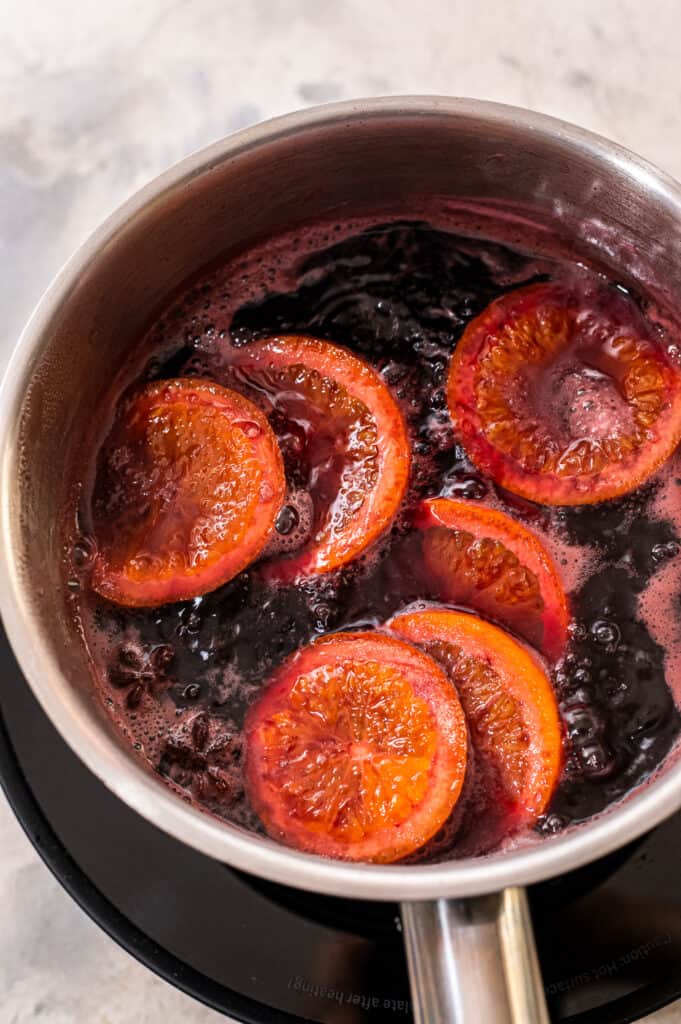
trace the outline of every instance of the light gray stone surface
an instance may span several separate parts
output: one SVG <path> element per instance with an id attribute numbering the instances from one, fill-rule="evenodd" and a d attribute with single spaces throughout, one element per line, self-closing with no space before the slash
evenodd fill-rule
<path id="1" fill-rule="evenodd" d="M 475 4 L 467 0 L 129 0 L 2 0 L 0 7 L 0 367 L 4 362 L 30 309 L 61 262 L 109 211 L 146 180 L 190 151 L 251 122 L 309 104 L 363 95 L 412 92 L 469 95 L 534 107 L 609 135 L 681 177 L 679 42 L 681 7 L 675 0 L 489 0 Z M 184 997 L 137 964 L 89 922 L 42 866 L 4 803 L 0 801 L 0 1024 L 175 1024 L 202 1024 L 225 1019 Z M 671 1008 L 655 1016 L 657 1024 L 681 1022 L 681 1009 Z"/>

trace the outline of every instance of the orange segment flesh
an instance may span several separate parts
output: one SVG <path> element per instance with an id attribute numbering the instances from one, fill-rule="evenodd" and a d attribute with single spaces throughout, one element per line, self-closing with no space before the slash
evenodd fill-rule
<path id="1" fill-rule="evenodd" d="M 410 449 L 402 413 L 379 374 L 358 356 L 335 344 L 308 336 L 285 336 L 262 340 L 228 352 L 225 357 L 233 369 L 274 418 L 281 417 L 299 445 L 293 461 L 298 472 L 304 464 L 308 468 L 304 485 L 313 499 L 315 514 L 313 537 L 304 550 L 271 566 L 271 575 L 293 580 L 297 575 L 329 572 L 355 558 L 389 527 L 404 495 L 409 475 Z"/>
<path id="2" fill-rule="evenodd" d="M 494 618 L 513 629 L 552 659 L 559 657 L 565 646 L 569 621 L 568 603 L 556 566 L 536 535 L 510 516 L 474 502 L 442 498 L 425 500 L 419 510 L 417 523 L 424 532 L 423 545 L 424 562 L 436 585 L 438 600 L 468 605 Z"/>
<path id="3" fill-rule="evenodd" d="M 388 862 L 400 859 L 423 845 L 445 822 L 459 798 L 466 767 L 466 728 L 459 700 L 441 668 L 430 658 L 402 641 L 379 634 L 334 634 L 299 651 L 280 669 L 247 719 L 246 732 L 248 753 L 247 772 L 250 800 L 271 835 L 302 850 L 342 859 Z"/>
<path id="4" fill-rule="evenodd" d="M 466 716 L 474 749 L 485 776 L 485 785 L 495 787 L 486 796 L 486 812 L 493 811 L 515 828 L 533 821 L 545 810 L 558 780 L 562 764 L 562 743 L 560 721 L 555 696 L 547 676 L 527 650 L 500 629 L 474 616 L 445 609 L 430 608 L 396 616 L 388 625 L 393 632 L 418 645 L 442 664 L 456 687 Z"/>
<path id="5" fill-rule="evenodd" d="M 277 442 L 263 414 L 245 397 L 208 382 L 178 379 L 153 383 L 123 403 L 99 457 L 92 506 L 98 552 L 93 569 L 92 586 L 103 596 L 124 605 L 151 606 L 196 596 L 224 584 L 253 560 L 267 542 L 286 491 L 283 466 Z"/>
<path id="6" fill-rule="evenodd" d="M 471 459 L 500 485 L 525 498 L 549 505 L 591 504 L 635 490 L 667 459 L 681 438 L 681 369 L 673 363 L 662 346 L 645 336 L 641 317 L 630 304 L 625 308 L 598 296 L 587 302 L 558 285 L 541 284 L 523 288 L 497 299 L 465 329 L 452 358 L 448 378 L 448 402 L 452 416 Z"/>

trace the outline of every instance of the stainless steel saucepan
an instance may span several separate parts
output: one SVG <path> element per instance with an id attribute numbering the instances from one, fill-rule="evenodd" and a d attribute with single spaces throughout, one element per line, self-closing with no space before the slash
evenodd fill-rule
<path id="1" fill-rule="evenodd" d="M 60 568 L 62 540 L 58 526 L 74 455 L 103 402 L 113 376 L 130 357 L 158 304 L 186 277 L 219 256 L 310 220 L 392 209 L 407 215 L 424 198 L 465 210 L 472 230 L 483 231 L 492 211 L 504 211 L 520 239 L 549 231 L 574 258 L 595 257 L 640 280 L 666 301 L 681 296 L 681 188 L 659 171 L 605 140 L 555 120 L 513 108 L 448 98 L 412 97 L 360 101 L 307 110 L 240 132 L 183 161 L 134 196 L 89 239 L 49 288 L 21 338 L 4 381 L 0 411 L 1 496 L 0 607 L 9 638 L 30 686 L 53 723 L 82 760 L 113 792 L 151 822 L 204 853 L 246 871 L 294 887 L 347 897 L 400 901 L 417 1022 L 421 1024 L 537 1024 L 548 1020 L 523 886 L 559 874 L 605 854 L 651 828 L 681 806 L 681 764 L 672 757 L 648 786 L 580 828 L 514 851 L 428 866 L 373 866 L 335 862 L 300 853 L 211 818 L 178 799 L 117 736 L 94 695 L 83 647 L 74 633 Z"/>

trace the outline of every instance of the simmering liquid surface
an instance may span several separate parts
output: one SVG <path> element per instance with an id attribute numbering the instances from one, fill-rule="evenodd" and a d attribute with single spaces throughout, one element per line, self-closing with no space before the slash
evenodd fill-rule
<path id="1" fill-rule="evenodd" d="M 393 528 L 350 566 L 291 585 L 267 582 L 262 559 L 222 588 L 201 598 L 150 610 L 120 608 L 95 596 L 87 585 L 94 552 L 86 493 L 78 511 L 79 530 L 68 560 L 68 580 L 99 690 L 115 724 L 156 771 L 186 799 L 227 820 L 261 830 L 243 792 L 243 716 L 283 658 L 321 633 L 375 627 L 406 606 L 433 599 L 432 583 L 417 562 L 410 516 L 420 499 L 437 495 L 481 501 L 519 517 L 543 540 L 556 561 L 569 594 L 574 623 L 567 652 L 552 672 L 566 734 L 566 766 L 550 807 L 535 826 L 538 834 L 554 833 L 594 815 L 644 781 L 671 750 L 681 725 L 675 699 L 681 697 L 681 631 L 679 620 L 681 517 L 681 469 L 676 456 L 634 494 L 598 505 L 567 508 L 539 507 L 502 491 L 473 467 L 454 437 L 444 391 L 448 361 L 466 324 L 504 291 L 547 279 L 589 290 L 597 281 L 617 295 L 625 289 L 590 270 L 516 252 L 501 244 L 469 239 L 422 223 L 394 222 L 359 230 L 343 225 L 284 239 L 201 276 L 163 310 L 142 344 L 148 356 L 140 381 L 192 375 L 241 386 L 224 353 L 276 333 L 308 333 L 349 347 L 376 367 L 400 403 L 411 433 L 413 460 L 409 491 Z M 280 435 L 292 498 L 282 511 L 266 556 L 298 550 L 313 529 L 305 493 L 305 424 Z M 621 414 L 616 401 L 597 378 L 575 382 L 567 372 L 546 387 L 576 393 L 572 415 L 588 426 L 594 406 L 603 421 Z M 473 851 L 457 818 L 419 853 L 419 859 L 431 860 L 485 850 L 500 840 L 491 836 Z M 527 401 L 550 407 L 552 396 L 531 394 Z M 632 295 L 646 316 L 645 301 Z"/>

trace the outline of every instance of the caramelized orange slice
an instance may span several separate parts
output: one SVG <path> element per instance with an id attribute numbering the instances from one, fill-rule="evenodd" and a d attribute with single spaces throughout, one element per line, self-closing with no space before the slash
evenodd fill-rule
<path id="1" fill-rule="evenodd" d="M 470 501 L 436 498 L 422 502 L 416 522 L 424 531 L 423 550 L 426 569 L 434 581 L 437 599 L 451 603 L 468 605 L 512 628 L 550 658 L 557 659 L 565 647 L 569 617 L 567 599 L 554 563 L 536 535 L 510 516 Z"/>
<path id="2" fill-rule="evenodd" d="M 285 336 L 267 339 L 229 350 L 225 355 L 238 381 L 266 410 L 281 441 L 290 473 L 313 500 L 312 539 L 298 552 L 273 564 L 270 575 L 289 580 L 303 574 L 325 573 L 354 559 L 389 527 L 403 498 L 409 476 L 410 450 L 402 413 L 381 377 L 368 363 L 342 347 L 309 336 Z"/>
<path id="3" fill-rule="evenodd" d="M 91 579 L 92 587 L 103 596 L 118 603 L 133 606 L 152 606 L 193 597 L 214 589 L 231 579 L 257 556 L 269 538 L 286 491 L 283 464 L 275 436 L 262 413 L 242 395 L 205 381 L 177 379 L 153 383 L 120 404 L 113 427 L 99 454 L 92 506 L 97 552 Z"/>
<path id="4" fill-rule="evenodd" d="M 485 815 L 503 818 L 506 826 L 519 827 L 535 820 L 545 809 L 555 788 L 562 767 L 562 737 L 557 703 L 548 677 L 527 650 L 500 629 L 472 615 L 445 609 L 430 608 L 394 617 L 387 625 L 392 631 L 420 647 L 445 667 L 458 692 L 469 727 L 473 746 L 486 790 Z M 481 825 L 491 829 L 491 822 L 482 820 Z"/>
<path id="5" fill-rule="evenodd" d="M 463 714 L 456 692 L 440 667 L 427 655 L 399 639 L 379 634 L 332 634 L 299 651 L 281 667 L 259 701 L 249 712 L 246 725 L 248 786 L 250 799 L 271 836 L 299 849 L 331 857 L 357 861 L 393 862 L 420 848 L 445 822 L 458 800 L 465 774 L 467 738 Z"/>
<path id="6" fill-rule="evenodd" d="M 470 458 L 504 488 L 531 500 L 548 505 L 590 504 L 625 494 L 640 485 L 668 458 L 681 439 L 681 369 L 673 363 L 664 347 L 646 336 L 642 318 L 622 295 L 615 299 L 606 293 L 583 298 L 556 284 L 541 284 L 514 291 L 492 302 L 465 330 L 452 357 L 448 379 L 448 404 Z"/>

